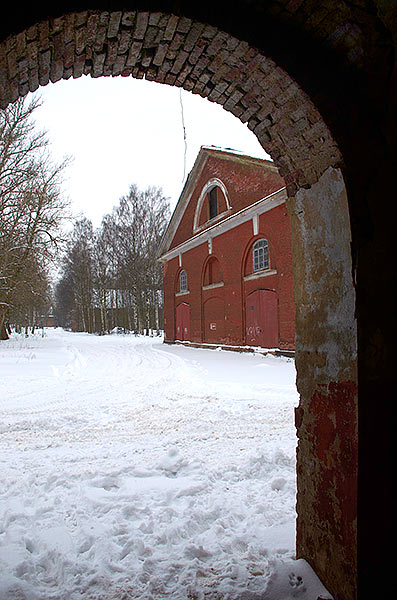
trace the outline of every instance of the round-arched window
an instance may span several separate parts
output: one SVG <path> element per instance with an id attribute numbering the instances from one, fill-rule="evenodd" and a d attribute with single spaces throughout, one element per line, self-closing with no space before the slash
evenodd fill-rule
<path id="1" fill-rule="evenodd" d="M 265 239 L 259 239 L 254 243 L 253 248 L 252 254 L 253 262 L 253 272 L 264 270 L 269 268 L 269 258 L 268 241 Z"/>
<path id="2" fill-rule="evenodd" d="M 216 283 L 223 282 L 223 276 L 220 263 L 216 257 L 211 257 L 208 261 L 205 268 L 203 283 L 204 286 L 210 285 Z"/>
<path id="3" fill-rule="evenodd" d="M 187 274 L 186 270 L 182 270 L 180 273 L 179 279 L 180 287 L 180 292 L 183 292 L 187 291 Z"/>
<path id="4" fill-rule="evenodd" d="M 214 186 L 209 190 L 208 195 L 208 210 L 209 220 L 213 219 L 214 218 L 218 215 L 218 190 L 219 190 L 218 186 Z"/>
<path id="5" fill-rule="evenodd" d="M 208 223 L 219 219 L 232 209 L 231 208 L 227 190 L 222 181 L 217 178 L 211 178 L 203 187 L 196 205 L 193 223 L 193 230 L 194 232 L 201 228 L 206 227 Z"/>

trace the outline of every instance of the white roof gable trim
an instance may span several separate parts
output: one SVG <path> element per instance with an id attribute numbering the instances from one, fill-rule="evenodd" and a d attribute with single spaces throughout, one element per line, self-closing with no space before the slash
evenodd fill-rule
<path id="1" fill-rule="evenodd" d="M 286 188 L 284 187 L 279 190 L 232 215 L 200 232 L 162 255 L 159 260 L 164 263 L 189 250 L 200 245 L 209 240 L 234 228 L 247 221 L 252 220 L 255 215 L 260 215 L 284 203 L 287 198 Z"/>
<path id="2" fill-rule="evenodd" d="M 169 248 L 184 214 L 186 208 L 194 191 L 197 180 L 203 168 L 208 155 L 208 153 L 202 148 L 201 148 L 192 169 L 187 178 L 183 189 L 162 240 L 160 244 L 159 253 L 160 255 Z"/>

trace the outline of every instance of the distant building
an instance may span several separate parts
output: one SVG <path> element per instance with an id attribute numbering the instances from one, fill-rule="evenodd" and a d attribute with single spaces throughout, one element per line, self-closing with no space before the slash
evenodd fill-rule
<path id="1" fill-rule="evenodd" d="M 56 321 L 52 308 L 51 309 L 47 314 L 43 315 L 40 317 L 39 326 L 42 327 L 55 327 L 56 325 Z"/>
<path id="2" fill-rule="evenodd" d="M 273 162 L 244 155 L 238 152 L 202 146 L 188 177 L 161 244 L 160 255 L 164 270 L 164 319 L 165 341 L 187 341 L 214 344 L 259 346 L 267 348 L 294 349 L 295 322 L 295 307 L 293 295 L 291 240 L 289 217 L 285 203 L 287 197 L 284 182 Z"/>

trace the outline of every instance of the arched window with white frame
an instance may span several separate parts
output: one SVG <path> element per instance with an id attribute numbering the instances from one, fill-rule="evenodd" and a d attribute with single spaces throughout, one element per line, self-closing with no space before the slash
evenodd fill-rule
<path id="1" fill-rule="evenodd" d="M 181 292 L 185 292 L 188 290 L 187 283 L 187 273 L 185 269 L 184 269 L 180 272 L 179 279 L 179 291 Z"/>
<path id="2" fill-rule="evenodd" d="M 211 178 L 203 187 L 196 205 L 195 213 L 193 223 L 193 231 L 195 232 L 202 228 L 206 227 L 209 222 L 215 221 L 227 216 L 228 211 L 232 209 L 225 184 L 217 178 Z"/>
<path id="3" fill-rule="evenodd" d="M 269 256 L 268 241 L 265 239 L 258 239 L 253 245 L 252 253 L 253 265 L 253 272 L 269 269 Z"/>
<path id="4" fill-rule="evenodd" d="M 217 190 L 220 189 L 218 186 L 214 186 L 209 190 L 208 195 L 208 210 L 209 220 L 211 220 L 215 218 L 218 214 L 218 195 Z"/>

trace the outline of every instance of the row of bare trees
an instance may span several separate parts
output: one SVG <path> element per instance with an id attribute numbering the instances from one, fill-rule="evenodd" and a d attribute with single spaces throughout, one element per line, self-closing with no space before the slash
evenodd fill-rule
<path id="1" fill-rule="evenodd" d="M 122 198 L 112 212 L 104 217 L 100 228 L 94 230 L 91 222 L 85 218 L 77 220 L 67 242 L 61 266 L 61 277 L 56 287 L 55 299 L 58 322 L 77 330 L 92 332 L 105 332 L 117 327 L 140 332 L 146 329 L 162 329 L 162 271 L 157 259 L 158 247 L 169 218 L 169 203 L 159 188 L 152 187 L 142 192 L 133 184 L 127 195 Z M 63 244 L 62 226 L 67 214 L 68 204 L 61 195 L 61 178 L 68 161 L 56 165 L 50 160 L 48 139 L 45 133 L 37 131 L 33 113 L 41 103 L 37 98 L 28 102 L 22 99 L 0 112 L 0 339 L 8 339 L 10 323 L 20 326 L 35 326 L 53 302 L 49 274 Z"/>
<path id="2" fill-rule="evenodd" d="M 116 327 L 139 333 L 146 329 L 162 329 L 162 270 L 157 258 L 159 244 L 169 218 L 169 203 L 159 188 L 151 187 L 142 192 L 133 183 L 127 195 L 122 197 L 111 213 L 105 216 L 100 227 L 95 231 L 90 220 L 82 218 L 75 222 L 63 261 L 61 278 L 56 288 L 56 313 L 59 324 L 81 331 L 107 333 Z"/>
<path id="3" fill-rule="evenodd" d="M 34 120 L 34 112 L 39 105 L 39 100 L 35 99 L 30 102 L 21 99 L 0 112 L 0 339 L 8 339 L 8 322 L 34 326 L 40 312 L 46 310 L 49 302 L 49 270 L 58 250 L 61 233 L 61 227 L 66 214 L 67 205 L 60 192 L 61 176 L 67 161 L 61 164 L 53 164 L 50 158 L 47 138 L 45 132 L 38 132 Z"/>

